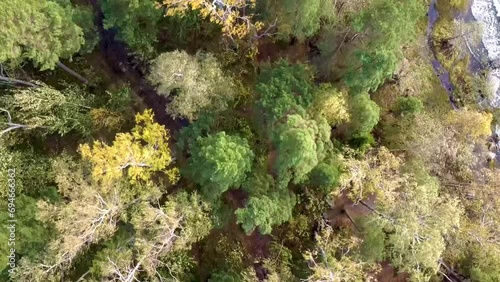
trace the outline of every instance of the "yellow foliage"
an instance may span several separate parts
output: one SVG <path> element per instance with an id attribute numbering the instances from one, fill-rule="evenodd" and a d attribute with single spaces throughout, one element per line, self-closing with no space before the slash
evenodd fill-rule
<path id="1" fill-rule="evenodd" d="M 339 96 L 332 96 L 325 99 L 321 112 L 327 120 L 330 125 L 334 125 L 349 121 L 350 117 L 347 109 L 347 105 L 345 97 Z"/>
<path id="2" fill-rule="evenodd" d="M 118 113 L 101 108 L 96 109 L 92 109 L 90 112 L 91 119 L 94 127 L 98 129 L 119 129 L 121 125 L 125 122 L 122 116 Z"/>
<path id="3" fill-rule="evenodd" d="M 449 112 L 446 118 L 446 123 L 463 137 L 465 138 L 469 136 L 475 139 L 482 138 L 489 136 L 492 132 L 491 128 L 491 124 L 493 119 L 493 114 L 489 113 L 465 109 L 454 111 Z"/>
<path id="4" fill-rule="evenodd" d="M 347 122 L 351 119 L 348 110 L 348 106 L 346 94 L 338 91 L 334 89 L 327 85 L 321 85 L 317 98 L 313 106 L 312 112 L 318 114 L 322 116 L 327 120 L 328 124 L 332 126 Z"/>
<path id="5" fill-rule="evenodd" d="M 113 182 L 126 175 L 132 184 L 142 181 L 148 183 L 154 172 L 164 172 L 172 183 L 176 182 L 178 178 L 178 172 L 177 168 L 167 169 L 173 161 L 168 144 L 169 136 L 167 130 L 161 125 L 154 122 L 153 118 L 153 114 L 150 109 L 141 114 L 136 115 L 136 124 L 131 133 L 118 133 L 111 147 L 99 141 L 95 141 L 92 146 L 85 144 L 80 146 L 81 156 L 92 164 L 92 173 L 94 180 L 109 183 Z"/>
<path id="6" fill-rule="evenodd" d="M 468 6 L 467 6 L 469 2 L 468 0 L 450 0 L 450 6 L 457 9 L 464 11 L 466 10 Z"/>
<path id="7" fill-rule="evenodd" d="M 203 17 L 208 17 L 210 21 L 222 26 L 222 31 L 225 35 L 235 39 L 243 39 L 253 31 L 259 31 L 263 26 L 263 22 L 252 22 L 253 15 L 246 15 L 242 12 L 246 9 L 255 8 L 256 0 L 229 0 L 217 1 L 217 4 L 210 0 L 163 0 L 161 6 L 167 7 L 166 17 L 180 14 L 183 15 L 189 10 L 198 10 Z"/>

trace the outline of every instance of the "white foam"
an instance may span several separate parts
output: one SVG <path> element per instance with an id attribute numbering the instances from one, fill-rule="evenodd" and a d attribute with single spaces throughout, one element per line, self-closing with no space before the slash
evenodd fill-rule
<path id="1" fill-rule="evenodd" d="M 495 8 L 495 9 L 497 12 L 497 16 L 500 16 L 500 0 L 493 0 L 493 4 Z"/>
<path id="2" fill-rule="evenodd" d="M 481 23 L 483 28 L 482 41 L 487 51 L 488 57 L 491 61 L 500 60 L 500 0 L 474 0 L 471 9 L 473 15 L 476 20 Z M 489 80 L 492 91 L 495 93 L 489 102 L 490 106 L 497 108 L 500 108 L 500 90 L 499 86 L 500 82 L 500 70 L 496 69 L 491 72 L 488 80 Z"/>
<path id="3" fill-rule="evenodd" d="M 500 10 L 500 0 L 474 0 L 474 1 L 471 7 L 472 13 L 475 19 L 482 24 L 483 28 L 483 33 L 482 40 L 484 45 L 487 50 L 489 58 L 492 60 L 500 59 L 500 20 L 497 15 Z M 496 7 L 499 8 L 497 11 Z"/>

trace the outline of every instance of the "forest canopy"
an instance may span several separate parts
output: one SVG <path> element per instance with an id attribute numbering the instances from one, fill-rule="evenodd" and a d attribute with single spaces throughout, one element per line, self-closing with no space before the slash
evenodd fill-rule
<path id="1" fill-rule="evenodd" d="M 480 31 L 477 23 L 458 20 L 468 8 L 466 1 L 424 0 L 86 0 L 13 0 L 0 2 L 0 152 L 0 219 L 6 227 L 0 230 L 0 281 L 39 282 L 81 281 L 270 282 L 445 281 L 500 282 L 500 211 L 498 109 L 487 103 L 491 64 L 469 51 L 481 46 L 470 34 Z"/>

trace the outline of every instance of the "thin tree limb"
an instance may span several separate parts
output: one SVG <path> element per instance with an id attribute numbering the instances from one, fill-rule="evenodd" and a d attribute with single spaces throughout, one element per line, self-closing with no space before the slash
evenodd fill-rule
<path id="1" fill-rule="evenodd" d="M 59 67 L 71 75 L 79 80 L 85 84 L 88 84 L 89 82 L 87 79 L 82 76 L 65 65 L 63 63 L 59 62 L 57 64 L 58 68 Z"/>
<path id="2" fill-rule="evenodd" d="M 11 78 L 3 76 L 0 76 L 0 81 L 6 82 L 11 84 L 15 84 L 26 87 L 37 88 L 41 87 L 41 86 L 34 84 L 30 82 L 25 81 Z"/>

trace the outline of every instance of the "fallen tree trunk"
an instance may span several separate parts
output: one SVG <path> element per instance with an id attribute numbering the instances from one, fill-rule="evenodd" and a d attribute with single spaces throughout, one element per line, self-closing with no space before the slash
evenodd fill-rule
<path id="1" fill-rule="evenodd" d="M 6 82 L 12 84 L 21 86 L 26 87 L 37 88 L 41 86 L 34 84 L 30 82 L 25 81 L 11 78 L 3 76 L 0 76 L 0 82 Z"/>
<path id="2" fill-rule="evenodd" d="M 86 84 L 88 84 L 88 80 L 62 63 L 60 62 L 58 62 L 57 65 L 59 67 L 68 73 L 82 82 Z"/>

